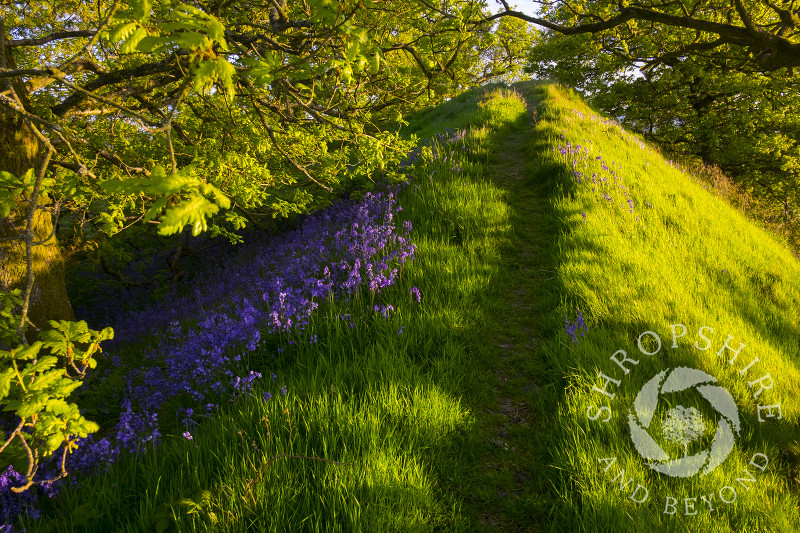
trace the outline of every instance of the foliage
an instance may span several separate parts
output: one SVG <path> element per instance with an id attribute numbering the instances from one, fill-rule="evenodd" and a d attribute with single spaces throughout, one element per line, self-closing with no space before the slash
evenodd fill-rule
<path id="1" fill-rule="evenodd" d="M 366 186 L 378 175 L 393 176 L 393 168 L 411 146 L 391 132 L 405 111 L 449 95 L 458 86 L 514 71 L 528 40 L 525 25 L 503 22 L 495 39 L 491 24 L 481 22 L 483 5 L 471 0 L 450 1 L 443 10 L 422 2 L 334 2 L 319 0 L 306 2 L 218 3 L 201 6 L 161 0 L 131 0 L 90 6 L 63 0 L 16 5 L 5 21 L 7 47 L 13 50 L 17 67 L 3 69 L 4 78 L 18 77 L 28 84 L 30 103 L 13 91 L 0 102 L 55 142 L 52 166 L 61 169 L 56 181 L 72 183 L 58 198 L 63 209 L 83 211 L 109 234 L 115 233 L 137 218 L 160 223 L 160 234 L 177 233 L 188 223 L 195 233 L 208 229 L 235 239 L 231 232 L 276 217 L 284 217 L 329 204 L 341 191 Z M 218 208 L 235 210 L 221 216 Z"/>
<path id="2" fill-rule="evenodd" d="M 721 46 L 697 54 L 664 52 L 679 50 L 688 37 L 684 29 L 666 26 L 657 31 L 646 31 L 645 27 L 633 25 L 629 28 L 617 28 L 610 34 L 567 36 L 552 32 L 531 50 L 528 69 L 540 76 L 570 85 L 590 97 L 593 104 L 623 121 L 674 156 L 684 156 L 718 168 L 736 181 L 746 193 L 751 193 L 763 207 L 763 218 L 782 229 L 796 246 L 800 243 L 800 222 L 798 218 L 800 158 L 800 95 L 793 88 L 791 69 L 781 68 L 762 73 L 751 69 L 741 59 L 742 51 L 731 45 Z M 571 13 L 556 10 L 552 15 L 560 20 L 571 20 Z"/>
<path id="3" fill-rule="evenodd" d="M 15 345 L 9 350 L 0 350 L 0 404 L 7 415 L 3 415 L 4 437 L 0 450 L 3 454 L 0 466 L 4 476 L 8 475 L 7 468 L 12 463 L 28 461 L 21 484 L 10 489 L 20 493 L 33 485 L 49 484 L 66 475 L 66 456 L 77 448 L 78 440 L 98 430 L 98 425 L 84 418 L 77 405 L 66 400 L 76 388 L 81 387 L 87 369 L 98 366 L 94 355 L 100 351 L 99 343 L 113 338 L 113 330 L 107 327 L 101 332 L 90 330 L 85 322 L 52 321 L 50 330 L 40 333 L 40 340 L 30 345 Z M 16 328 L 19 318 L 11 310 L 21 304 L 18 290 L 12 293 L 2 293 L 2 340 L 6 342 L 16 336 Z M 56 453 L 61 448 L 58 475 L 48 478 L 38 474 L 41 460 Z"/>
<path id="4" fill-rule="evenodd" d="M 684 0 L 665 3 L 655 0 L 636 0 L 624 4 L 611 0 L 593 0 L 582 2 L 559 0 L 545 3 L 540 13 L 535 17 L 511 9 L 506 0 L 499 0 L 504 9 L 487 20 L 512 17 L 533 23 L 563 35 L 592 35 L 598 44 L 608 51 L 628 61 L 640 61 L 651 66 L 683 58 L 722 54 L 729 58 L 733 69 L 748 72 L 771 72 L 800 67 L 800 9 L 792 3 L 778 4 L 753 0 L 715 0 L 699 2 Z M 661 41 L 662 31 L 670 37 Z"/>

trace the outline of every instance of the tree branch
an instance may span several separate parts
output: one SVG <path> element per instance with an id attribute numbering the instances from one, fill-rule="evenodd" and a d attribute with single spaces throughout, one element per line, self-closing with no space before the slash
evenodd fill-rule
<path id="1" fill-rule="evenodd" d="M 78 30 L 76 31 L 69 31 L 55 32 L 49 35 L 43 37 L 12 40 L 6 41 L 6 46 L 11 47 L 40 46 L 55 41 L 65 39 L 93 37 L 98 32 L 94 30 Z"/>

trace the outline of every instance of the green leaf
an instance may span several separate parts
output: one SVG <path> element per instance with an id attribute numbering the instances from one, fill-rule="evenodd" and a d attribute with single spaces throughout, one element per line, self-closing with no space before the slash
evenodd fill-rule
<path id="1" fill-rule="evenodd" d="M 369 57 L 370 73 L 374 75 L 378 73 L 380 69 L 381 59 L 380 54 L 376 52 L 375 54 Z"/>
<path id="2" fill-rule="evenodd" d="M 229 209 L 231 204 L 230 198 L 226 195 L 218 188 L 211 184 L 203 183 L 201 186 L 201 190 L 204 195 L 211 194 L 215 199 L 217 204 L 224 209 Z"/>
<path id="3" fill-rule="evenodd" d="M 150 0 L 129 0 L 129 6 L 131 7 L 132 11 L 133 18 L 138 19 L 145 19 L 149 18 L 152 7 Z"/>
<path id="4" fill-rule="evenodd" d="M 0 375 L 0 400 L 8 396 L 9 392 L 10 392 L 11 382 L 16 373 L 13 368 L 6 368 Z"/>
<path id="5" fill-rule="evenodd" d="M 139 52 L 148 53 L 157 53 L 165 49 L 167 43 L 171 42 L 171 39 L 159 36 L 146 36 L 139 41 L 136 48 Z"/>
<path id="6" fill-rule="evenodd" d="M 201 63 L 195 72 L 195 75 L 193 83 L 193 88 L 195 92 L 201 92 L 206 87 L 212 85 L 215 80 L 215 66 L 213 61 L 206 61 Z"/>
<path id="7" fill-rule="evenodd" d="M 222 57 L 212 60 L 205 61 L 196 69 L 193 89 L 199 93 L 204 88 L 211 85 L 218 79 L 225 89 L 226 93 L 231 97 L 235 95 L 235 91 L 233 81 L 233 77 L 236 72 L 235 67 Z"/>
<path id="8" fill-rule="evenodd" d="M 225 26 L 215 19 L 213 19 L 209 27 L 208 32 L 208 37 L 212 40 L 220 44 L 220 48 L 225 51 L 229 50 L 228 49 L 224 36 Z"/>
<path id="9" fill-rule="evenodd" d="M 42 346 L 41 342 L 38 341 L 33 344 L 29 346 L 21 346 L 14 350 L 14 358 L 21 360 L 28 360 L 36 358 Z"/>
<path id="10" fill-rule="evenodd" d="M 32 372 L 44 372 L 48 370 L 57 364 L 58 360 L 57 356 L 49 355 L 50 356 L 45 356 L 39 359 L 36 364 L 31 367 Z"/>
<path id="11" fill-rule="evenodd" d="M 56 370 L 44 373 L 37 376 L 33 383 L 29 385 L 28 390 L 31 392 L 40 391 L 44 391 L 51 388 L 55 384 L 59 382 L 59 380 L 63 379 L 63 371 L 59 370 Z"/>
<path id="12" fill-rule="evenodd" d="M 155 194 L 170 194 L 177 193 L 190 187 L 198 185 L 202 183 L 200 179 L 192 175 L 194 169 L 191 167 L 185 167 L 177 172 L 161 179 L 154 180 L 148 191 Z M 161 166 L 156 168 L 161 170 Z M 155 176 L 156 171 L 152 172 Z"/>
<path id="13" fill-rule="evenodd" d="M 39 412 L 45 408 L 48 398 L 48 394 L 38 393 L 30 395 L 25 399 L 17 410 L 16 408 L 16 414 L 21 418 L 27 418 Z"/>
<path id="14" fill-rule="evenodd" d="M 60 398 L 52 399 L 48 402 L 46 407 L 47 411 L 57 416 L 63 416 L 66 418 L 71 418 L 70 414 L 79 414 L 79 412 L 74 404 L 69 404 L 64 400 Z"/>
<path id="15" fill-rule="evenodd" d="M 178 206 L 168 208 L 162 220 L 162 224 L 159 228 L 159 233 L 163 235 L 168 235 L 180 232 L 187 224 L 192 225 L 193 231 L 193 235 L 198 235 L 201 231 L 205 231 L 207 228 L 206 218 L 218 212 L 219 207 L 202 196 L 198 194 L 191 194 L 188 199 Z"/>
<path id="16" fill-rule="evenodd" d="M 208 40 L 205 34 L 197 31 L 186 31 L 177 34 L 175 41 L 180 47 L 187 50 L 198 49 L 208 49 L 211 43 Z"/>
<path id="17" fill-rule="evenodd" d="M 346 50 L 345 56 L 348 61 L 353 62 L 359 54 L 360 50 L 360 44 L 358 41 L 354 41 L 354 42 L 350 44 Z"/>
<path id="18" fill-rule="evenodd" d="M 111 42 L 117 42 L 127 38 L 134 32 L 139 25 L 135 22 L 127 22 L 129 23 L 122 24 L 111 29 L 109 33 L 108 40 Z"/>
<path id="19" fill-rule="evenodd" d="M 81 417 L 69 426 L 70 431 L 74 434 L 80 437 L 84 437 L 88 436 L 88 434 L 96 432 L 99 430 L 99 425 L 82 417 Z"/>
<path id="20" fill-rule="evenodd" d="M 66 440 L 63 434 L 57 433 L 51 435 L 47 438 L 46 447 L 48 452 L 51 453 L 60 447 Z"/>
<path id="21" fill-rule="evenodd" d="M 143 219 L 144 223 L 148 223 L 151 219 L 152 220 L 159 215 L 162 210 L 166 207 L 166 204 L 169 199 L 169 195 L 165 195 L 153 202 L 153 203 L 146 213 Z"/>
<path id="22" fill-rule="evenodd" d="M 147 37 L 147 30 L 139 25 L 131 35 L 127 37 L 120 47 L 119 51 L 124 54 L 133 53 L 137 51 L 137 47 L 139 43 L 143 38 Z"/>

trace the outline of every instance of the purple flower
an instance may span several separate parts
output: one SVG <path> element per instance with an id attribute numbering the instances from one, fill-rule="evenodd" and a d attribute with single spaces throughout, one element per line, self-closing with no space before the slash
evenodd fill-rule
<path id="1" fill-rule="evenodd" d="M 416 287 L 412 287 L 410 290 L 410 295 L 415 298 L 418 303 L 422 302 L 421 301 L 421 295 L 420 290 Z"/>
<path id="2" fill-rule="evenodd" d="M 284 386 L 281 386 L 280 391 L 282 397 L 285 397 L 287 394 L 287 388 L 284 384 Z"/>
<path id="3" fill-rule="evenodd" d="M 184 438 L 192 442 L 193 438 L 192 434 L 188 431 L 187 431 L 182 434 L 182 435 Z"/>
<path id="4" fill-rule="evenodd" d="M 376 312 L 380 312 L 384 318 L 388 318 L 390 316 L 390 312 L 394 312 L 395 310 L 393 306 L 391 305 L 375 305 L 373 309 Z"/>
<path id="5" fill-rule="evenodd" d="M 267 400 L 271 399 L 272 395 L 270 392 L 266 392 L 262 394 L 262 399 L 265 401 L 269 401 Z"/>
<path id="6" fill-rule="evenodd" d="M 565 329 L 567 334 L 571 339 L 574 344 L 578 345 L 577 335 L 580 331 L 582 338 L 588 330 L 585 324 L 582 312 L 578 309 L 576 318 L 574 322 L 565 316 Z"/>

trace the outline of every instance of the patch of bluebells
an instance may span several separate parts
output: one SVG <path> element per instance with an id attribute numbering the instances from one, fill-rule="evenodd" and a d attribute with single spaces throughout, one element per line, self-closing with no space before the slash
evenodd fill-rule
<path id="1" fill-rule="evenodd" d="M 10 524 L 21 514 L 27 513 L 30 518 L 39 519 L 40 513 L 35 504 L 40 496 L 51 498 L 57 494 L 61 485 L 59 481 L 39 485 L 19 494 L 12 491 L 13 487 L 21 486 L 25 482 L 25 477 L 11 466 L 0 472 L 0 533 L 10 533 L 14 530 Z M 41 462 L 38 473 L 40 479 L 50 479 L 57 476 L 58 468 L 55 461 Z"/>
<path id="2" fill-rule="evenodd" d="M 389 318 L 391 313 L 395 311 L 394 307 L 391 305 L 375 305 L 373 309 L 374 312 L 380 312 L 384 318 Z"/>
<path id="3" fill-rule="evenodd" d="M 578 309 L 576 318 L 574 321 L 565 316 L 565 329 L 567 334 L 571 339 L 574 344 L 578 344 L 577 337 L 579 333 L 582 338 L 588 330 L 585 324 L 584 318 L 581 311 Z"/>
<path id="4" fill-rule="evenodd" d="M 605 160 L 599 150 L 596 156 L 592 153 L 593 144 L 591 140 L 585 139 L 583 145 L 570 143 L 566 138 L 565 131 L 560 135 L 565 144 L 559 144 L 552 150 L 560 155 L 572 166 L 571 173 L 576 184 L 586 183 L 591 186 L 593 192 L 611 205 L 616 205 L 614 197 L 611 193 L 621 194 L 623 199 L 619 206 L 625 208 L 629 214 L 635 215 L 635 205 L 628 188 L 624 185 L 619 174 L 622 170 L 622 164 Z M 596 115 L 591 115 L 588 120 L 605 126 L 618 128 L 621 135 L 630 141 L 635 143 L 643 149 L 648 148 L 640 140 L 627 132 L 617 123 L 610 119 L 604 119 Z M 573 109 L 573 113 L 582 120 L 587 120 L 583 113 Z M 645 202 L 648 207 L 652 208 L 652 204 Z M 635 216 L 635 220 L 639 222 L 639 216 Z M 582 213 L 584 220 L 586 215 Z"/>
<path id="5" fill-rule="evenodd" d="M 155 415 L 165 402 L 174 398 L 184 398 L 200 405 L 209 394 L 241 396 L 249 393 L 261 377 L 259 372 L 239 373 L 243 351 L 236 355 L 235 347 L 251 352 L 260 344 L 262 327 L 270 333 L 300 331 L 307 326 L 318 301 L 331 297 L 349 299 L 364 286 L 376 294 L 394 282 L 402 265 L 414 256 L 415 248 L 405 235 L 411 226 L 403 224 L 398 232 L 396 218 L 401 209 L 396 200 L 396 189 L 367 193 L 361 200 L 344 200 L 325 210 L 302 220 L 297 229 L 277 239 L 262 235 L 249 235 L 243 244 L 224 252 L 217 252 L 207 268 L 196 276 L 191 290 L 170 299 L 165 313 L 171 320 L 171 328 L 147 357 L 158 364 L 133 370 L 129 375 L 117 437 L 120 443 L 130 450 L 140 447 L 143 441 L 157 440 L 158 423 Z"/>
<path id="6" fill-rule="evenodd" d="M 154 287 L 146 286 L 112 291 L 106 283 L 99 292 L 97 313 L 86 313 L 92 322 L 115 328 L 115 338 L 104 351 L 113 355 L 114 348 L 146 338 L 155 340 L 146 352 L 144 364 L 128 371 L 122 388 L 108 400 L 122 406 L 117 426 L 102 440 L 85 439 L 77 451 L 68 456 L 67 470 L 73 474 L 68 479 L 79 479 L 79 474 L 96 474 L 115 461 L 123 449 L 135 453 L 162 440 L 159 413 L 171 400 L 184 406 L 178 414 L 187 430 L 182 436 L 190 440 L 194 412 L 189 405 L 204 405 L 208 414 L 216 410 L 219 399 L 250 394 L 263 374 L 243 367 L 242 355 L 259 347 L 263 330 L 271 334 L 304 331 L 319 301 L 329 298 L 349 299 L 363 288 L 376 294 L 394 283 L 403 264 L 414 257 L 415 246 L 408 238 L 411 222 L 399 223 L 398 186 L 366 193 L 362 198 L 341 200 L 324 210 L 300 219 L 296 229 L 278 237 L 257 233 L 248 234 L 239 246 L 219 245 L 200 263 L 193 277 L 168 289 L 165 298 L 152 304 L 145 295 Z M 13 469 L 0 474 L 0 524 L 11 522 L 23 509 L 32 509 L 40 488 L 17 495 L 9 491 L 22 480 Z M 170 259 L 167 253 L 145 258 L 143 268 L 129 267 L 126 276 L 135 271 L 146 277 L 158 268 L 158 262 Z M 85 385 L 86 389 L 100 385 L 105 373 L 88 374 Z M 385 316 L 395 309 L 389 304 L 378 309 Z M 352 316 L 340 316 L 353 328 Z M 285 397 L 289 390 L 283 385 L 279 393 Z M 88 309 L 78 309 L 79 317 Z"/>

